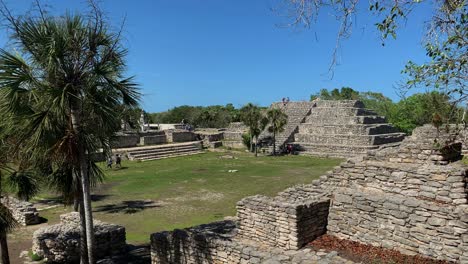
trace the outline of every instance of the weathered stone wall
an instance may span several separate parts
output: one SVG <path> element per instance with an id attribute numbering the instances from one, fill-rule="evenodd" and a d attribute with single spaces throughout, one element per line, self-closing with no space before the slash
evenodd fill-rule
<path id="1" fill-rule="evenodd" d="M 309 249 L 293 250 L 282 250 L 278 248 L 273 250 L 258 243 L 239 239 L 236 235 L 236 223 L 231 221 L 223 221 L 181 230 L 175 230 L 171 232 L 164 232 L 156 233 L 151 235 L 151 263 L 156 264 L 219 264 L 254 263 L 287 264 L 334 263 L 351 263 L 336 255 L 336 252 L 325 255 L 318 256 L 315 252 Z"/>
<path id="2" fill-rule="evenodd" d="M 139 135 L 135 133 L 136 134 L 128 134 L 116 135 L 112 138 L 111 143 L 111 147 L 114 148 L 123 148 L 134 147 L 138 145 L 140 141 L 140 137 Z"/>
<path id="3" fill-rule="evenodd" d="M 140 145 L 149 145 L 164 144 L 168 142 L 167 139 L 167 137 L 164 133 L 164 135 L 146 136 L 140 138 Z"/>
<path id="4" fill-rule="evenodd" d="M 327 222 L 329 203 L 329 199 L 302 201 L 299 203 L 290 203 L 286 200 L 282 199 L 275 199 L 264 196 L 253 196 L 242 199 L 237 205 L 237 211 L 239 222 L 239 236 L 247 239 L 264 243 L 270 246 L 277 247 L 284 249 L 298 249 L 310 242 L 317 237 L 325 233 Z"/>
<path id="5" fill-rule="evenodd" d="M 222 141 L 224 138 L 224 133 L 225 132 L 216 130 L 217 131 L 196 131 L 195 133 L 197 138 L 202 140 L 204 148 L 205 147 L 214 148 L 222 146 Z"/>
<path id="6" fill-rule="evenodd" d="M 33 243 L 32 252 L 43 258 L 45 263 L 80 263 L 80 238 L 79 213 L 69 213 L 61 216 L 61 223 L 44 227 L 34 232 L 33 237 Z M 94 223 L 95 239 L 96 247 L 95 252 L 97 260 L 112 256 L 113 257 L 125 254 L 126 250 L 126 244 L 125 227 L 106 223 L 95 220 Z"/>
<path id="7" fill-rule="evenodd" d="M 197 140 L 195 133 L 191 132 L 192 131 L 180 130 L 166 130 L 165 133 L 166 133 L 167 141 L 171 143 L 172 142 L 186 142 L 193 141 Z"/>
<path id="8" fill-rule="evenodd" d="M 377 246 L 394 249 L 409 255 L 419 254 L 438 259 L 468 263 L 468 205 L 457 206 L 450 204 L 438 203 L 414 198 L 399 194 L 395 194 L 350 188 L 336 190 L 330 211 L 329 218 L 328 233 L 335 236 Z"/>
<path id="9" fill-rule="evenodd" d="M 19 224 L 24 226 L 28 225 L 32 225 L 40 223 L 40 219 L 39 214 L 33 204 L 25 201 L 22 201 L 10 196 L 1 198 L 1 203 L 7 207 L 11 212 L 14 218 Z"/>

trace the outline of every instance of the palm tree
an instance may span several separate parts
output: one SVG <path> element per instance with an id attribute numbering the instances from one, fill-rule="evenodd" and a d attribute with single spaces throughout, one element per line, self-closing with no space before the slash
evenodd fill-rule
<path id="1" fill-rule="evenodd" d="M 39 8 L 39 15 L 13 16 L 5 7 L 3 12 L 13 33 L 10 38 L 14 41 L 16 53 L 0 50 L 0 89 L 1 93 L 0 110 L 16 117 L 13 121 L 25 123 L 25 128 L 20 135 L 28 146 L 32 160 L 44 160 L 44 155 L 55 170 L 68 166 L 79 180 L 82 200 L 81 205 L 83 209 L 81 216 L 85 225 L 82 229 L 86 235 L 87 259 L 82 255 L 82 260 L 91 263 L 95 262 L 93 251 L 94 245 L 94 231 L 91 204 L 90 179 L 103 174 L 90 158 L 90 154 L 97 152 L 100 147 L 106 152 L 109 148 L 109 138 L 120 126 L 117 109 L 120 105 L 137 106 L 139 95 L 137 87 L 132 78 L 124 78 L 126 49 L 122 47 L 120 32 L 112 32 L 96 6 L 91 0 L 91 12 L 85 15 L 73 15 L 68 13 L 60 17 L 53 17 Z"/>
<path id="2" fill-rule="evenodd" d="M 249 131 L 250 145 L 250 152 L 253 152 L 253 137 L 254 131 L 258 126 L 258 120 L 259 120 L 261 116 L 258 107 L 251 103 L 248 103 L 240 109 L 241 119 L 244 125 L 248 127 Z"/>
<path id="3" fill-rule="evenodd" d="M 278 108 L 272 108 L 267 111 L 266 117 L 267 115 L 268 125 L 268 131 L 273 134 L 273 155 L 276 155 L 276 134 L 281 132 L 284 131 L 284 128 L 287 123 L 288 116 L 280 109 Z"/>
<path id="4" fill-rule="evenodd" d="M 265 123 L 265 117 L 263 116 L 259 107 L 251 103 L 248 103 L 240 109 L 240 117 L 242 122 L 249 128 L 250 144 L 250 151 L 253 152 L 253 139 L 255 139 L 255 156 L 257 156 L 257 148 L 258 138 L 262 131 L 265 129 L 267 121 Z"/>
<path id="5" fill-rule="evenodd" d="M 0 137 L 0 198 L 4 197 L 5 199 L 3 184 L 4 183 L 8 184 L 8 189 L 14 191 L 17 197 L 21 199 L 28 200 L 37 193 L 38 189 L 36 180 L 33 173 L 26 167 L 23 159 L 14 166 L 9 165 L 13 162 L 11 156 L 11 147 L 6 146 L 4 137 Z M 7 239 L 7 234 L 19 225 L 14 218 L 9 208 L 0 201 L 0 263 L 5 264 L 10 264 Z"/>

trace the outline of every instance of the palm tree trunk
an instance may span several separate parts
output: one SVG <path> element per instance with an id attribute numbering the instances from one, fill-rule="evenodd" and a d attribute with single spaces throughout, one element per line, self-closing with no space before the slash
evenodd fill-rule
<path id="1" fill-rule="evenodd" d="M 91 199 L 90 187 L 88 170 L 87 166 L 86 155 L 85 151 L 84 146 L 81 141 L 81 137 L 80 132 L 81 128 L 80 117 L 81 109 L 78 107 L 72 107 L 71 114 L 72 123 L 73 129 L 77 138 L 77 148 L 78 153 L 77 153 L 79 165 L 80 177 L 82 192 L 84 215 L 81 214 L 80 217 L 85 219 L 86 233 L 86 239 L 88 255 L 88 263 L 93 264 L 95 263 L 93 254 L 94 250 L 94 230 L 92 214 Z"/>
<path id="2" fill-rule="evenodd" d="M 276 156 L 276 132 L 277 131 L 273 130 L 273 155 Z"/>
<path id="3" fill-rule="evenodd" d="M 250 152 L 253 152 L 253 140 L 252 133 L 249 133 L 250 139 L 250 143 L 249 141 L 250 145 Z"/>
<path id="4" fill-rule="evenodd" d="M 255 139 L 255 157 L 259 156 L 258 155 L 258 136 L 256 136 Z"/>
<path id="5" fill-rule="evenodd" d="M 80 264 L 85 264 L 89 263 L 88 256 L 86 228 L 86 222 L 84 217 L 81 217 L 80 218 L 80 223 L 81 227 L 80 232 Z M 80 196 L 79 198 L 78 196 L 78 200 L 80 215 L 83 216 L 85 213 L 83 203 L 83 201 Z"/>
<path id="6" fill-rule="evenodd" d="M 73 206 L 74 212 L 79 212 L 80 206 L 80 201 L 78 197 L 78 193 L 75 193 L 74 196 L 74 202 Z"/>
<path id="7" fill-rule="evenodd" d="M 10 264 L 8 248 L 7 243 L 7 234 L 5 233 L 1 233 L 0 236 L 0 247 L 1 263 L 4 264 Z"/>

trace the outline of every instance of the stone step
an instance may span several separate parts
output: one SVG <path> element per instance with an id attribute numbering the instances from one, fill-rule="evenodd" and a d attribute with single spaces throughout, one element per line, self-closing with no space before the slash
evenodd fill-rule
<path id="1" fill-rule="evenodd" d="M 304 142 L 294 142 L 295 148 L 298 152 L 302 152 L 301 151 L 313 153 L 313 152 L 334 153 L 340 153 L 347 154 L 351 156 L 356 153 L 363 154 L 370 150 L 378 149 L 380 147 L 377 145 L 372 146 L 368 145 L 355 145 L 331 144 L 310 143 Z"/>
<path id="2" fill-rule="evenodd" d="M 308 120 L 324 118 L 350 117 L 353 116 L 374 116 L 378 115 L 373 111 L 368 109 L 363 108 L 347 107 L 342 107 L 338 108 L 334 107 L 316 107 L 312 109 L 311 113 L 308 117 Z"/>
<path id="3" fill-rule="evenodd" d="M 200 154 L 206 153 L 203 151 L 193 151 L 191 152 L 187 152 L 170 155 L 157 156 L 145 158 L 143 159 L 137 159 L 139 160 L 146 161 L 157 160 L 169 158 L 176 157 L 186 156 Z"/>
<path id="4" fill-rule="evenodd" d="M 313 144 L 328 144 L 351 145 L 378 145 L 396 142 L 400 141 L 404 138 L 405 134 L 403 133 L 393 133 L 374 135 L 363 135 L 341 134 L 303 134 L 299 133 L 294 136 L 294 141 L 299 142 L 303 142 Z"/>
<path id="5" fill-rule="evenodd" d="M 150 152 L 142 154 L 133 154 L 129 153 L 130 156 L 134 159 L 143 159 L 149 157 L 159 156 L 166 155 L 170 155 L 180 153 L 186 153 L 196 151 L 200 151 L 200 149 L 198 148 L 191 148 L 189 149 L 181 149 L 169 150 L 153 152 Z"/>
<path id="6" fill-rule="evenodd" d="M 387 123 L 386 118 L 381 116 L 338 116 L 320 117 L 316 117 L 314 118 L 310 116 L 308 116 L 305 121 L 304 123 L 311 123 L 315 124 L 319 126 L 324 125 L 332 125 L 341 124 L 345 125 L 360 124 L 378 124 Z"/>
<path id="7" fill-rule="evenodd" d="M 373 135 L 380 134 L 395 133 L 399 131 L 391 125 L 387 123 L 381 124 L 348 124 L 322 125 L 318 125 L 315 123 L 302 123 L 299 127 L 299 133 L 304 134 L 349 134 L 358 135 L 362 134 L 367 135 Z"/>
<path id="8" fill-rule="evenodd" d="M 365 107 L 363 103 L 361 101 L 353 100 L 320 100 L 316 101 L 316 107 L 336 107 L 334 108 L 341 107 L 348 107 L 363 108 Z"/>
<path id="9" fill-rule="evenodd" d="M 200 147 L 191 145 L 187 145 L 189 146 L 172 147 L 168 148 L 162 148 L 150 149 L 133 151 L 129 151 L 128 153 L 133 156 L 137 155 L 141 155 L 153 153 L 160 153 L 168 151 L 180 150 L 181 151 L 193 149 L 200 149 Z"/>

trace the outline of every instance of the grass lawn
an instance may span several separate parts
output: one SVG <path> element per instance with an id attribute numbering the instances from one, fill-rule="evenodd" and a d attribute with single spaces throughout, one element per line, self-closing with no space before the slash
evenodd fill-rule
<path id="1" fill-rule="evenodd" d="M 309 183 L 339 163 L 340 159 L 326 159 L 298 156 L 264 157 L 256 158 L 247 153 L 238 152 L 234 153 L 207 152 L 203 154 L 155 161 L 139 162 L 124 161 L 122 169 L 105 170 L 107 177 L 104 184 L 95 190 L 96 198 L 92 205 L 97 219 L 113 223 L 117 223 L 125 226 L 127 231 L 127 240 L 131 243 L 147 243 L 151 233 L 164 230 L 171 230 L 175 228 L 182 228 L 223 219 L 227 216 L 235 216 L 235 203 L 244 197 L 257 194 L 274 195 L 286 188 L 301 183 Z M 69 209 L 61 207 L 40 212 L 42 216 L 49 219 L 49 224 L 58 221 L 58 215 Z M 231 154 L 235 159 L 222 158 L 221 156 Z M 227 170 L 239 170 L 230 174 Z"/>

